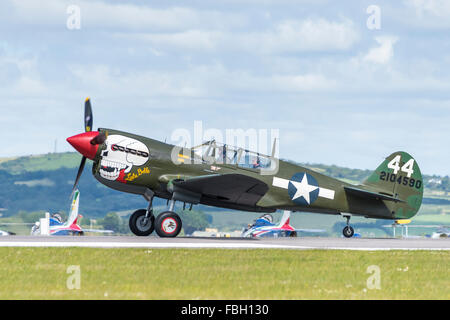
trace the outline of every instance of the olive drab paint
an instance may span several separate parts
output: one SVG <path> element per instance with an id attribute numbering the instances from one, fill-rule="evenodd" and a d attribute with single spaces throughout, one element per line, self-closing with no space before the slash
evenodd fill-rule
<path id="1" fill-rule="evenodd" d="M 183 148 L 181 161 L 174 162 L 170 155 L 176 146 L 144 137 L 111 129 L 99 129 L 100 132 L 108 132 L 109 136 L 105 142 L 99 149 L 94 160 L 93 173 L 98 180 L 115 189 L 126 192 L 143 193 L 146 187 L 152 190 L 161 198 L 171 199 L 173 192 L 173 184 L 185 183 L 176 187 L 179 194 L 197 194 L 199 198 L 198 202 L 219 207 L 258 212 L 273 212 L 278 209 L 331 214 L 349 213 L 370 218 L 403 219 L 413 217 L 420 208 L 423 194 L 423 185 L 422 176 L 416 160 L 406 152 L 396 152 L 390 155 L 365 181 L 358 185 L 353 185 L 289 162 L 277 159 L 279 168 L 276 175 L 261 175 L 259 169 L 243 168 L 236 164 L 216 163 L 213 157 L 201 157 L 190 148 Z M 251 187 L 261 185 L 250 191 L 246 190 L 231 198 L 221 193 L 220 186 L 226 179 L 217 179 L 228 175 L 239 176 L 252 182 L 248 183 Z M 121 160 L 124 164 L 121 168 L 126 174 L 116 174 L 113 183 L 102 178 L 102 164 L 108 163 L 108 159 L 122 159 L 127 152 L 143 159 L 135 164 Z M 126 146 L 111 145 L 109 140 L 116 136 L 125 137 L 136 146 L 140 146 L 138 151 Z M 227 181 L 223 188 L 237 188 L 244 183 L 235 179 L 237 184 Z M 360 192 L 357 196 L 344 188 L 358 188 Z M 217 192 L 208 195 L 208 189 L 214 188 Z M 258 194 L 257 189 L 264 189 L 264 185 L 268 189 Z M 377 199 L 377 194 L 387 199 Z M 255 198 L 253 202 L 243 198 Z M 117 152 L 124 154 L 116 157 Z"/>

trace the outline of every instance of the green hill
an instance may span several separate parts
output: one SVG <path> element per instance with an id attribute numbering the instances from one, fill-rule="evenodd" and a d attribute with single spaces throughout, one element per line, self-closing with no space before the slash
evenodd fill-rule
<path id="1" fill-rule="evenodd" d="M 43 155 L 38 155 L 26 156 L 15 158 L 6 158 L 0 159 L 0 170 L 5 170 L 12 174 L 19 174 L 27 172 L 46 171 L 55 170 L 63 168 L 76 168 L 79 166 L 81 159 L 81 155 L 74 152 L 67 152 L 65 153 L 51 153 Z"/>

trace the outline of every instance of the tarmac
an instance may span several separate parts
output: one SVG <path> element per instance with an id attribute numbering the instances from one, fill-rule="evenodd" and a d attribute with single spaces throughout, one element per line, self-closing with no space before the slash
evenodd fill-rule
<path id="1" fill-rule="evenodd" d="M 0 247 L 78 247 L 101 248 L 185 248 L 200 249 L 204 248 L 239 249 L 284 249 L 307 250 L 315 249 L 375 251 L 380 250 L 450 250 L 450 238 L 437 239 L 423 238 L 336 238 L 314 237 L 284 238 L 207 238 L 191 237 L 161 238 L 154 236 L 146 237 L 124 236 L 2 236 L 0 240 Z"/>

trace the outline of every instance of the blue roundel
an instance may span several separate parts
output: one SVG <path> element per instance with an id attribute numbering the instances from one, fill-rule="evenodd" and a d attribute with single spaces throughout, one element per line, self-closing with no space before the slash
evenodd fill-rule
<path id="1" fill-rule="evenodd" d="M 288 186 L 288 193 L 292 201 L 297 204 L 306 206 L 312 204 L 318 198 L 319 190 L 319 185 L 316 179 L 311 175 L 304 172 L 300 172 L 293 175 L 290 180 Z"/>

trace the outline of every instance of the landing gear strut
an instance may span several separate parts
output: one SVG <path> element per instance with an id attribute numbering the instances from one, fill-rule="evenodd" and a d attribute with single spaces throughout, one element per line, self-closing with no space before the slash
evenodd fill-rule
<path id="1" fill-rule="evenodd" d="M 152 205 L 154 195 L 152 191 L 151 195 L 145 198 L 149 200 L 149 204 L 147 209 L 141 209 L 134 212 L 131 216 L 129 220 L 129 225 L 130 229 L 135 235 L 140 236 L 148 236 L 154 231 L 155 227 L 155 218 L 153 214 Z"/>
<path id="2" fill-rule="evenodd" d="M 354 234 L 354 230 L 349 224 L 349 222 L 351 217 L 352 216 L 348 215 L 343 216 L 347 219 L 347 225 L 343 230 L 343 235 L 347 238 L 351 238 Z"/>
<path id="3" fill-rule="evenodd" d="M 138 236 L 148 236 L 155 230 L 160 237 L 175 237 L 180 233 L 182 226 L 182 221 L 178 214 L 174 212 L 173 213 L 175 201 L 173 200 L 170 201 L 169 210 L 160 214 L 155 218 L 152 207 L 152 203 L 154 195 L 152 191 L 143 196 L 149 201 L 148 208 L 135 211 L 131 216 L 129 220 L 129 226 L 132 233 Z"/>

